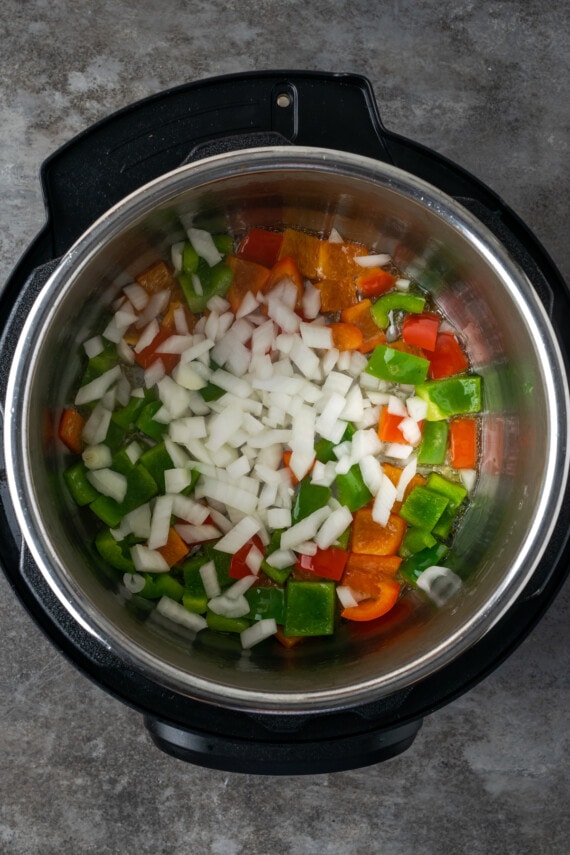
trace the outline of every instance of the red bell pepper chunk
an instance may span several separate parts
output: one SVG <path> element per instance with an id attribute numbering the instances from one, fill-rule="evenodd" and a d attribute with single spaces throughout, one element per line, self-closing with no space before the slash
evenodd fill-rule
<path id="1" fill-rule="evenodd" d="M 357 277 L 356 284 L 359 291 L 363 296 L 368 297 L 378 296 L 392 289 L 396 281 L 397 277 L 380 268 L 373 268 Z"/>
<path id="2" fill-rule="evenodd" d="M 475 420 L 468 417 L 451 419 L 449 433 L 451 464 L 454 469 L 472 469 L 476 467 L 477 453 L 477 433 Z"/>
<path id="3" fill-rule="evenodd" d="M 259 228 L 251 228 L 240 243 L 237 253 L 239 257 L 266 267 L 271 268 L 276 264 L 283 241 L 283 234 Z"/>
<path id="4" fill-rule="evenodd" d="M 349 555 L 348 551 L 335 547 L 330 547 L 326 549 L 318 549 L 316 555 L 308 555 L 300 554 L 296 566 L 297 568 L 306 572 L 314 573 L 315 575 L 335 581 L 340 581 L 344 572 L 348 559 Z"/>
<path id="5" fill-rule="evenodd" d="M 161 359 L 164 365 L 166 373 L 169 374 L 178 363 L 180 359 L 180 354 L 162 353 L 158 352 L 159 347 L 173 334 L 171 330 L 161 326 L 158 333 L 150 344 L 139 352 L 134 354 L 136 362 L 144 369 L 149 368 L 157 359 Z"/>
<path id="6" fill-rule="evenodd" d="M 435 350 L 438 331 L 440 320 L 436 314 L 428 313 L 423 313 L 419 314 L 409 314 L 405 317 L 402 329 L 402 337 L 403 341 L 410 345 L 416 346 L 431 352 Z"/>
<path id="7" fill-rule="evenodd" d="M 252 575 L 252 571 L 249 567 L 246 562 L 247 557 L 252 547 L 257 547 L 263 554 L 263 543 L 258 535 L 254 535 L 251 539 L 246 542 L 237 552 L 233 554 L 230 565 L 229 576 L 234 579 L 240 579 L 244 577 Z"/>
<path id="8" fill-rule="evenodd" d="M 426 353 L 426 358 L 430 359 L 429 375 L 431 379 L 439 379 L 463 372 L 467 369 L 468 365 L 467 359 L 461 348 L 457 339 L 452 333 L 446 332 L 438 334 L 434 351 L 431 353 Z"/>
<path id="9" fill-rule="evenodd" d="M 382 616 L 392 609 L 399 597 L 401 586 L 397 580 L 386 577 L 379 587 L 379 592 L 375 598 L 362 600 L 357 606 L 347 607 L 341 611 L 341 616 L 346 619 L 359 622 L 372 620 Z"/>
<path id="10" fill-rule="evenodd" d="M 378 429 L 378 434 L 380 441 L 388 443 L 409 444 L 403 434 L 399 427 L 405 417 L 398 414 L 390 413 L 387 406 L 384 406 L 381 411 Z"/>

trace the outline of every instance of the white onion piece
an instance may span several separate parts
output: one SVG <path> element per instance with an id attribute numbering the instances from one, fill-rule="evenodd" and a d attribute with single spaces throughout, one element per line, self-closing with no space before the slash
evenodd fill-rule
<path id="1" fill-rule="evenodd" d="M 152 516 L 150 534 L 148 540 L 148 546 L 151 550 L 160 548 L 167 543 L 173 506 L 173 497 L 169 495 L 161 495 L 155 501 Z"/>
<path id="2" fill-rule="evenodd" d="M 399 291 L 405 292 L 409 291 L 411 283 L 410 279 L 402 278 L 398 278 L 395 283 L 395 288 Z"/>
<path id="3" fill-rule="evenodd" d="M 168 494 L 175 494 L 180 493 L 190 485 L 192 480 L 192 473 L 186 468 L 177 468 L 173 469 L 165 470 L 164 474 L 165 482 L 165 489 Z"/>
<path id="4" fill-rule="evenodd" d="M 420 428 L 415 420 L 409 417 L 404 417 L 397 427 L 401 432 L 405 440 L 412 446 L 417 446 L 420 442 L 422 437 Z"/>
<path id="5" fill-rule="evenodd" d="M 342 506 L 331 513 L 320 528 L 314 539 L 320 549 L 325 549 L 331 546 L 344 532 L 352 522 L 352 515 L 350 511 L 347 507 Z"/>
<path id="6" fill-rule="evenodd" d="M 468 492 L 472 491 L 475 485 L 477 478 L 477 474 L 476 470 L 472 469 L 463 469 L 459 471 L 460 478 L 464 486 Z"/>
<path id="7" fill-rule="evenodd" d="M 184 524 L 176 524 L 174 528 L 183 541 L 188 545 L 205 542 L 216 539 L 220 536 L 220 530 L 214 525 L 204 524 L 200 525 Z"/>
<path id="8" fill-rule="evenodd" d="M 249 613 L 250 609 L 249 603 L 243 595 L 236 598 L 229 598 L 225 593 L 209 600 L 208 605 L 209 609 L 215 613 L 230 618 L 236 618 L 243 617 Z"/>
<path id="9" fill-rule="evenodd" d="M 244 562 L 253 575 L 257 576 L 259 574 L 264 556 L 263 552 L 258 547 L 253 544 L 247 554 Z"/>
<path id="10" fill-rule="evenodd" d="M 187 229 L 187 233 L 189 240 L 197 254 L 206 260 L 209 266 L 212 267 L 222 260 L 222 255 L 216 247 L 211 234 L 205 230 L 191 227 Z"/>
<path id="11" fill-rule="evenodd" d="M 139 460 L 142 455 L 143 451 L 142 447 L 138 442 L 133 440 L 125 449 L 125 452 L 128 458 L 133 465 Z"/>
<path id="12" fill-rule="evenodd" d="M 183 257 L 184 241 L 180 241 L 175 243 L 171 247 L 171 260 L 175 274 L 182 270 Z"/>
<path id="13" fill-rule="evenodd" d="M 296 563 L 296 558 L 294 552 L 289 549 L 280 549 L 273 552 L 266 557 L 265 562 L 276 569 L 283 569 Z"/>
<path id="14" fill-rule="evenodd" d="M 156 611 L 170 620 L 187 628 L 197 632 L 207 627 L 207 621 L 203 616 L 191 612 L 179 603 L 165 596 L 160 599 L 156 606 Z"/>
<path id="15" fill-rule="evenodd" d="M 139 329 L 143 328 L 151 321 L 159 316 L 166 308 L 170 300 L 171 293 L 169 289 L 157 292 L 151 296 L 147 305 L 139 317 L 135 326 Z"/>
<path id="16" fill-rule="evenodd" d="M 288 550 L 293 549 L 301 543 L 314 539 L 321 525 L 330 514 L 330 511 L 326 506 L 315 511 L 282 533 L 280 543 L 281 550 Z"/>
<path id="17" fill-rule="evenodd" d="M 403 501 L 405 492 L 409 484 L 416 473 L 417 469 L 417 457 L 414 456 L 405 466 L 400 475 L 397 486 L 396 501 Z"/>
<path id="18" fill-rule="evenodd" d="M 162 360 L 158 357 L 144 372 L 144 383 L 146 388 L 149 389 L 158 383 L 166 374 L 165 366 Z"/>
<path id="19" fill-rule="evenodd" d="M 291 511 L 286 508 L 270 508 L 267 512 L 266 517 L 268 526 L 273 529 L 283 529 L 291 527 Z"/>
<path id="20" fill-rule="evenodd" d="M 274 618 L 264 618 L 254 623 L 240 633 L 241 644 L 243 649 L 249 649 L 259 643 L 273 635 L 277 632 L 277 625 Z"/>
<path id="21" fill-rule="evenodd" d="M 386 456 L 390 457 L 394 459 L 405 460 L 412 454 L 413 449 L 411 445 L 407 444 L 393 443 L 388 443 L 384 449 Z"/>
<path id="22" fill-rule="evenodd" d="M 391 259 L 391 255 L 384 253 L 374 254 L 360 256 L 355 256 L 354 260 L 359 265 L 365 268 L 377 267 L 381 267 L 389 263 Z"/>
<path id="23" fill-rule="evenodd" d="M 328 239 L 329 243 L 344 243 L 344 241 L 337 229 L 333 227 L 330 232 Z"/>
<path id="24" fill-rule="evenodd" d="M 137 283 L 131 283 L 123 288 L 123 292 L 133 306 L 138 312 L 144 309 L 148 303 L 149 299 L 149 295 L 143 287 Z"/>
<path id="25" fill-rule="evenodd" d="M 123 577 L 123 583 L 125 587 L 131 593 L 136 594 L 142 591 L 146 583 L 144 576 L 136 573 L 125 573 Z"/>
<path id="26" fill-rule="evenodd" d="M 395 500 L 396 502 L 397 489 L 388 477 L 383 472 L 379 488 L 376 494 L 372 510 L 372 520 L 383 527 L 387 525 Z"/>
<path id="27" fill-rule="evenodd" d="M 104 344 L 101 336 L 97 335 L 89 339 L 83 343 L 83 346 L 86 354 L 89 359 L 97 356 L 104 351 Z"/>
<path id="28" fill-rule="evenodd" d="M 413 395 L 406 399 L 406 408 L 410 417 L 417 422 L 423 421 L 426 417 L 427 413 L 427 402 L 417 396 Z"/>
<path id="29" fill-rule="evenodd" d="M 209 599 L 220 595 L 221 590 L 214 561 L 210 561 L 200 566 L 199 571 L 204 587 L 206 595 Z"/>
<path id="30" fill-rule="evenodd" d="M 180 519 L 184 520 L 194 525 L 202 525 L 208 517 L 209 513 L 209 509 L 189 496 L 179 494 L 174 496 L 173 501 L 173 514 Z"/>
<path id="31" fill-rule="evenodd" d="M 242 596 L 257 580 L 255 575 L 249 575 L 241 578 L 224 591 L 224 596 L 232 600 L 236 600 Z"/>
<path id="32" fill-rule="evenodd" d="M 424 591 L 436 605 L 440 606 L 444 604 L 462 588 L 462 581 L 459 576 L 448 568 L 435 565 L 420 573 L 416 581 L 417 587 Z"/>
<path id="33" fill-rule="evenodd" d="M 382 483 L 383 474 L 381 465 L 377 458 L 372 455 L 366 455 L 359 460 L 359 465 L 363 480 L 372 495 L 376 496 Z"/>
<path id="34" fill-rule="evenodd" d="M 336 586 L 336 593 L 341 604 L 345 608 L 349 608 L 358 606 L 358 600 L 355 598 L 354 593 L 349 586 L 341 585 Z"/>
<path id="35" fill-rule="evenodd" d="M 409 415 L 405 402 L 401 398 L 396 395 L 390 394 L 389 396 L 387 408 L 389 413 L 393 415 L 400 416 L 403 418 Z"/>
<path id="36" fill-rule="evenodd" d="M 328 350 L 332 348 L 333 344 L 331 330 L 329 326 L 318 323 L 311 323 L 301 322 L 300 327 L 300 332 L 303 342 L 309 347 L 319 349 Z"/>
<path id="37" fill-rule="evenodd" d="M 158 334 L 159 332 L 159 326 L 157 321 L 154 318 L 143 330 L 134 348 L 135 353 L 139 353 L 143 350 L 150 346 Z"/>
<path id="38" fill-rule="evenodd" d="M 235 554 L 259 531 L 260 527 L 259 521 L 250 516 L 246 516 L 235 526 L 222 537 L 219 542 L 215 544 L 214 548 L 219 551 L 231 554 Z"/>
<path id="39" fill-rule="evenodd" d="M 113 499 L 118 503 L 122 503 L 126 495 L 127 487 L 127 480 L 124 475 L 108 468 L 105 468 L 87 472 L 87 478 L 97 491 L 104 495 Z"/>
<path id="40" fill-rule="evenodd" d="M 125 515 L 121 524 L 125 526 L 127 533 L 131 533 L 140 538 L 148 539 L 151 527 L 151 509 L 149 503 L 145 503 L 132 511 Z"/>
<path id="41" fill-rule="evenodd" d="M 142 544 L 137 544 L 131 547 L 131 556 L 137 572 L 165 573 L 169 572 L 170 568 L 163 556 L 158 551 L 149 549 L 148 547 Z"/>
<path id="42" fill-rule="evenodd" d="M 106 468 L 110 468 L 112 461 L 112 454 L 110 448 L 103 444 L 93 446 L 89 446 L 85 448 L 82 454 L 82 458 L 85 465 L 88 469 L 94 470 Z"/>
<path id="43" fill-rule="evenodd" d="M 79 388 L 75 398 L 75 405 L 78 406 L 100 400 L 115 382 L 119 380 L 122 375 L 120 366 L 116 365 L 93 380 Z"/>

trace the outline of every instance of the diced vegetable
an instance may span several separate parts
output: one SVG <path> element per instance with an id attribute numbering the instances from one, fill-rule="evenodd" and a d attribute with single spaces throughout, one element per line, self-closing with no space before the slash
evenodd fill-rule
<path id="1" fill-rule="evenodd" d="M 235 633 L 244 651 L 272 637 L 289 649 L 308 637 L 332 635 L 340 619 L 352 622 L 382 620 L 412 585 L 443 606 L 462 586 L 455 573 L 441 562 L 453 559 L 452 533 L 477 477 L 479 415 L 483 404 L 481 378 L 472 373 L 458 336 L 444 319 L 428 293 L 391 268 L 391 256 L 345 240 L 333 229 L 329 240 L 294 229 L 250 229 L 236 247 L 231 235 L 214 235 L 192 226 L 170 253 L 174 268 L 159 260 L 126 286 L 103 330 L 86 341 L 80 352 L 87 361 L 73 405 L 64 408 L 58 435 L 76 459 L 62 475 L 73 501 L 101 520 L 93 545 L 108 575 L 122 585 L 123 594 L 153 601 L 160 616 L 191 629 Z"/>

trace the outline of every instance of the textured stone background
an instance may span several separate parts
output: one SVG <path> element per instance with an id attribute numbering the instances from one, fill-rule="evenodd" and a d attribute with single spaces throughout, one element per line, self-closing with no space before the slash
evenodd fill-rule
<path id="1" fill-rule="evenodd" d="M 411 751 L 396 759 L 369 769 L 305 778 L 256 778 L 192 767 L 164 756 L 149 743 L 139 715 L 113 700 L 69 665 L 36 628 L 0 577 L 0 852 L 12 855 L 130 855 L 136 853 L 239 855 L 415 855 L 529 855 L 567 853 L 570 833 L 569 726 L 569 584 L 538 627 L 509 660 L 472 691 L 428 719 Z M 570 282 L 568 229 L 569 55 L 568 4 L 563 0 L 472 0 L 314 1 L 236 0 L 206 2 L 137 0 L 3 0 L 0 9 L 0 258 L 3 280 L 44 221 L 37 170 L 45 157 L 72 136 L 123 105 L 176 84 L 228 72 L 280 68 L 352 71 L 369 76 L 386 126 L 450 157 L 491 186 L 531 226 Z"/>

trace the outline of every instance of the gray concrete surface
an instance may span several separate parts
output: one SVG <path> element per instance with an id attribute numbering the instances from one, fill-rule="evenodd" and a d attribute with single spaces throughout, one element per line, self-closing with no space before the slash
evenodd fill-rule
<path id="1" fill-rule="evenodd" d="M 65 661 L 29 619 L 0 573 L 0 852 L 9 855 L 124 855 L 191 853 L 198 855 L 459 855 L 555 855 L 568 852 L 570 835 L 569 716 L 570 589 L 567 584 L 541 623 L 507 662 L 465 696 L 428 718 L 412 750 L 396 759 L 367 769 L 297 779 L 243 776 L 189 766 L 161 754 L 150 743 L 138 714 L 106 695 Z M 44 221 L 38 171 L 42 159 L 72 136 L 121 106 L 179 83 L 228 72 L 285 67 L 359 72 L 371 79 L 386 127 L 448 155 L 494 188 L 536 233 L 569 281 L 569 35 L 567 2 L 531 0 L 396 0 L 392 2 L 252 0 L 198 2 L 141 0 L 3 0 L 0 9 L 0 258 L 3 280 Z"/>

